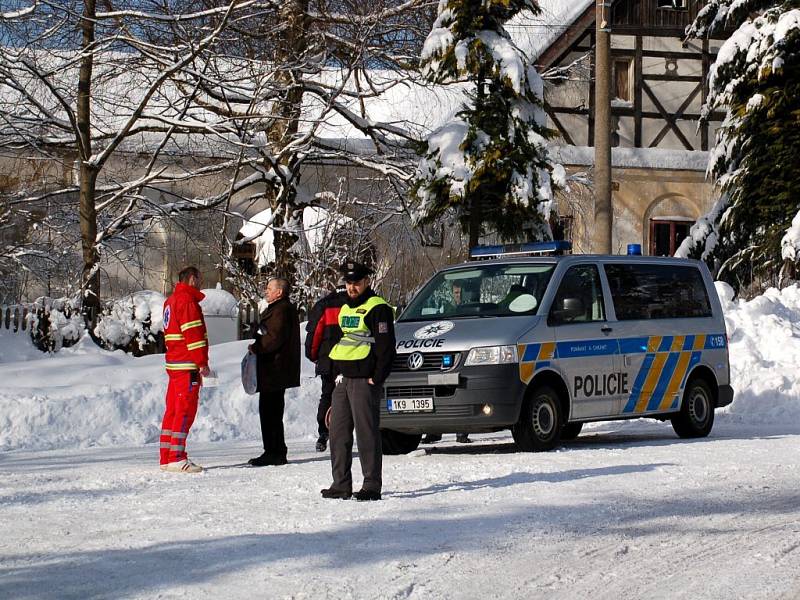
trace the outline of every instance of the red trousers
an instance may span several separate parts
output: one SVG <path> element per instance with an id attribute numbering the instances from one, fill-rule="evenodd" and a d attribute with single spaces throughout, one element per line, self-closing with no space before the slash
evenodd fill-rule
<path id="1" fill-rule="evenodd" d="M 160 465 L 181 461 L 187 458 L 186 447 L 186 439 L 195 418 L 198 405 L 200 387 L 200 377 L 198 371 L 168 371 L 169 381 L 166 397 L 166 409 L 163 419 L 160 440 Z"/>

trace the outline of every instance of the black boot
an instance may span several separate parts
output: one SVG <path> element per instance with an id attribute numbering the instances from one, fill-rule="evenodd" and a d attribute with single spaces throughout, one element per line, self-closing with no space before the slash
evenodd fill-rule
<path id="1" fill-rule="evenodd" d="M 354 493 L 353 495 L 357 501 L 376 501 L 381 500 L 381 493 L 377 491 L 371 490 L 363 489 L 359 491 Z"/>
<path id="2" fill-rule="evenodd" d="M 273 455 L 265 452 L 260 456 L 249 460 L 248 464 L 255 467 L 270 466 L 275 466 L 286 465 L 288 461 L 287 462 L 286 456 Z"/>
<path id="3" fill-rule="evenodd" d="M 430 444 L 438 442 L 442 439 L 442 434 L 426 434 L 421 441 L 422 444 Z"/>
<path id="4" fill-rule="evenodd" d="M 472 440 L 469 439 L 469 434 L 465 433 L 460 433 L 456 435 L 456 441 L 459 443 L 472 443 Z"/>
<path id="5" fill-rule="evenodd" d="M 349 491 L 345 491 L 332 488 L 321 489 L 321 494 L 323 498 L 330 499 L 341 499 L 345 500 L 350 498 L 353 494 Z"/>
<path id="6" fill-rule="evenodd" d="M 327 434 L 321 434 L 318 439 L 315 447 L 317 452 L 324 452 L 327 448 L 328 441 L 329 437 Z"/>

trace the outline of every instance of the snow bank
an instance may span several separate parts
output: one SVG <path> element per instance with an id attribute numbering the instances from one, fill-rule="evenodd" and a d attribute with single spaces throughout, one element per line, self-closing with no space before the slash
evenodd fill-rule
<path id="1" fill-rule="evenodd" d="M 123 352 L 101 350 L 86 336 L 79 343 L 52 356 L 42 354 L 33 347 L 28 337 L 5 333 L 0 338 L 0 450 L 71 448 L 116 445 L 139 445 L 158 441 L 167 382 L 162 355 L 152 355 L 136 358 Z M 219 386 L 202 390 L 197 419 L 190 436 L 194 442 L 239 439 L 260 439 L 258 396 L 245 395 L 239 378 L 240 362 L 246 351 L 248 340 L 210 346 L 210 363 L 219 376 Z M 300 388 L 287 391 L 285 421 L 287 438 L 316 438 L 316 411 L 320 391 L 313 364 L 303 360 Z M 16 353 L 16 363 L 8 360 Z"/>
<path id="2" fill-rule="evenodd" d="M 36 351 L 27 335 L 0 331 L 0 450 L 81 447 L 100 445 L 138 445 L 157 442 L 166 386 L 162 355 L 135 358 L 120 351 L 112 352 L 99 349 L 85 337 L 76 345 L 51 356 Z M 720 422 L 727 420 L 768 426 L 796 422 L 800 417 L 800 296 L 800 287 L 792 286 L 780 291 L 773 289 L 750 301 L 733 300 L 733 291 L 725 284 L 716 284 L 724 308 L 730 344 L 732 386 L 736 389 L 734 403 L 717 414 Z M 211 346 L 211 363 L 219 375 L 219 387 L 203 389 L 197 420 L 190 437 L 194 442 L 260 438 L 257 397 L 245 395 L 239 380 L 239 364 L 248 344 L 247 340 Z M 313 377 L 313 364 L 303 359 L 300 388 L 287 391 L 285 425 L 287 438 L 316 438 L 316 411 L 319 394 L 319 381 Z"/>
<path id="3" fill-rule="evenodd" d="M 732 300 L 733 292 L 727 284 L 717 282 L 717 289 L 723 306 L 730 345 L 731 379 L 735 390 L 734 403 L 724 410 L 724 414 L 752 423 L 775 424 L 798 421 L 800 417 L 800 321 L 800 288 L 796 285 L 779 290 L 772 288 L 750 301 Z"/>

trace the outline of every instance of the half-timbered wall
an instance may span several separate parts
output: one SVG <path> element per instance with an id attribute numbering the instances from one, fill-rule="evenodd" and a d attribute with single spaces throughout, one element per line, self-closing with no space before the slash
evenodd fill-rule
<path id="1" fill-rule="evenodd" d="M 686 10 L 657 9 L 658 0 L 616 2 L 613 6 L 611 29 L 613 96 L 612 108 L 613 146 L 695 150 L 707 150 L 722 115 L 714 115 L 715 119 L 698 127 L 701 108 L 706 98 L 708 71 L 719 45 L 716 41 L 695 41 L 684 43 L 681 37 L 684 27 L 696 13 L 702 2 L 679 0 L 674 2 L 689 2 Z M 583 28 L 583 32 L 573 36 L 573 42 L 556 55 L 552 52 L 543 54 L 544 68 L 573 66 L 566 82 L 546 85 L 545 102 L 551 127 L 557 130 L 568 144 L 593 146 L 594 83 L 593 78 L 593 24 L 584 19 L 575 26 Z"/>

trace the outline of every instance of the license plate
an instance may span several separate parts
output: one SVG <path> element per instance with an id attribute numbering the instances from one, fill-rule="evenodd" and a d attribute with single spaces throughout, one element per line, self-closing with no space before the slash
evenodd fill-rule
<path id="1" fill-rule="evenodd" d="M 433 403 L 433 398 L 428 397 L 426 398 L 414 398 L 392 399 L 387 399 L 387 408 L 390 413 L 405 412 L 432 412 L 434 408 Z"/>

